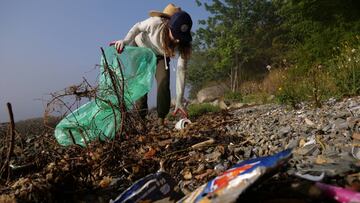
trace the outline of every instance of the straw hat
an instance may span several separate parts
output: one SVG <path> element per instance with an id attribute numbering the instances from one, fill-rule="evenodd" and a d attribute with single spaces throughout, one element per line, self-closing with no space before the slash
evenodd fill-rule
<path id="1" fill-rule="evenodd" d="M 177 7 L 173 4 L 172 3 L 168 4 L 164 9 L 163 12 L 161 12 L 153 10 L 150 11 L 149 14 L 151 17 L 162 17 L 169 18 L 174 14 L 182 10 L 181 9 L 180 7 Z"/>

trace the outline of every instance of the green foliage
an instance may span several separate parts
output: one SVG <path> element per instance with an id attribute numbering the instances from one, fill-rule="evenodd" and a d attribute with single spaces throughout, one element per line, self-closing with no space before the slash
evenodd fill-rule
<path id="1" fill-rule="evenodd" d="M 215 0 L 211 1 L 197 0 L 198 5 L 203 7 L 211 14 L 209 18 L 200 21 L 201 26 L 196 32 L 194 43 L 194 52 L 189 69 L 188 82 L 194 90 L 198 89 L 213 80 L 226 80 L 230 82 L 231 90 L 235 92 L 239 90 L 239 86 L 233 86 L 233 80 L 238 80 L 236 84 L 243 84 L 247 80 L 264 77 L 265 66 L 270 65 L 274 68 L 288 69 L 286 75 L 281 82 L 281 87 L 276 93 L 276 97 L 280 103 L 290 104 L 294 106 L 301 101 L 312 101 L 315 106 L 320 106 L 323 100 L 334 96 L 338 97 L 360 95 L 360 70 L 359 66 L 360 52 L 359 32 L 360 28 L 360 0 L 285 0 L 273 0 L 269 1 L 259 0 Z M 242 100 L 253 97 L 262 100 L 260 94 L 268 94 L 259 89 L 259 93 L 253 93 L 249 96 L 241 95 Z M 267 83 L 267 90 L 274 89 L 268 86 L 272 84 Z M 249 73 L 255 76 L 248 77 Z"/>
<path id="2" fill-rule="evenodd" d="M 215 0 L 210 3 L 202 3 L 198 0 L 198 4 L 204 7 L 211 15 L 208 19 L 199 21 L 202 27 L 197 30 L 194 40 L 194 54 L 188 68 L 193 76 L 188 78 L 191 87 L 197 88 L 203 85 L 210 80 L 221 80 L 230 76 L 233 81 L 236 74 L 239 79 L 241 74 L 247 69 L 254 69 L 254 67 L 265 67 L 270 61 L 276 51 L 273 50 L 272 43 L 272 39 L 276 36 L 276 32 L 271 32 L 277 29 L 279 21 L 271 1 L 237 0 Z"/>
<path id="3" fill-rule="evenodd" d="M 311 67 L 311 65 L 323 63 L 333 57 L 333 47 L 337 47 L 339 42 L 347 40 L 352 36 L 359 32 L 360 24 L 360 2 L 355 0 L 343 0 L 345 1 L 331 0 L 326 1 L 318 0 L 293 0 L 285 1 L 277 0 L 273 2 L 276 6 L 277 12 L 283 20 L 281 26 L 283 32 L 280 40 L 288 49 L 282 54 L 285 56 L 294 64 L 299 64 L 306 65 L 306 67 Z"/>
<path id="4" fill-rule="evenodd" d="M 224 100 L 227 101 L 234 102 L 238 102 L 242 101 L 242 96 L 240 92 L 226 92 L 224 96 Z"/>
<path id="5" fill-rule="evenodd" d="M 258 92 L 250 94 L 244 96 L 241 102 L 248 103 L 265 104 L 271 102 L 270 98 L 271 95 L 265 92 Z"/>
<path id="6" fill-rule="evenodd" d="M 334 84 L 334 80 L 326 68 L 320 65 L 316 66 L 308 67 L 292 67 L 288 72 L 287 76 L 284 80 L 282 85 L 279 89 L 276 95 L 279 102 L 282 103 L 291 105 L 294 107 L 299 103 L 303 101 L 312 101 L 315 107 L 320 107 L 323 100 L 327 99 L 332 96 L 336 95 L 338 90 Z"/>
<path id="7" fill-rule="evenodd" d="M 217 112 L 221 111 L 220 107 L 212 105 L 208 103 L 203 103 L 205 104 L 192 104 L 188 106 L 188 110 L 189 118 L 195 118 L 207 113 L 212 112 Z"/>
<path id="8" fill-rule="evenodd" d="M 281 103 L 290 105 L 294 107 L 297 107 L 295 106 L 306 98 L 306 88 L 304 87 L 304 83 L 303 83 L 299 81 L 293 81 L 285 80 L 284 83 L 283 87 L 279 88 L 279 90 L 276 95 L 277 100 Z"/>
<path id="9" fill-rule="evenodd" d="M 334 53 L 335 51 L 334 57 L 323 61 L 325 65 L 309 65 L 305 63 L 298 63 L 302 65 L 294 66 L 288 70 L 287 77 L 285 78 L 281 87 L 277 93 L 277 98 L 280 103 L 290 104 L 290 105 L 295 106 L 302 101 L 312 101 L 316 107 L 320 107 L 323 100 L 333 97 L 338 97 L 360 95 L 360 55 L 359 51 L 360 47 L 360 37 L 356 36 L 350 41 L 343 42 L 341 46 L 337 48 L 333 47 Z"/>
<path id="10" fill-rule="evenodd" d="M 351 41 L 351 43 L 345 41 L 340 48 L 340 52 L 339 55 L 335 56 L 332 61 L 331 68 L 331 73 L 340 92 L 341 96 L 351 96 L 360 94 L 360 36 L 356 36 L 354 40 Z"/>

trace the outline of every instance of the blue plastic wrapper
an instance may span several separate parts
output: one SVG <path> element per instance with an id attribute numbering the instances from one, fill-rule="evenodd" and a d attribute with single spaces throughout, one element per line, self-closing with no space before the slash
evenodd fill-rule
<path id="1" fill-rule="evenodd" d="M 224 172 L 222 175 L 218 176 L 207 183 L 201 186 L 193 192 L 181 199 L 179 202 L 184 203 L 192 202 L 197 203 L 217 202 L 221 203 L 226 202 L 235 202 L 240 195 L 251 185 L 262 176 L 268 172 L 286 162 L 290 157 L 292 153 L 292 149 L 288 149 L 271 156 L 257 158 L 244 161 L 237 164 L 230 169 Z"/>
<path id="2" fill-rule="evenodd" d="M 136 202 L 175 202 L 184 196 L 182 193 L 179 193 L 174 190 L 176 184 L 172 177 L 168 174 L 164 172 L 156 172 L 158 173 L 148 175 L 145 177 L 135 182 L 131 187 L 126 190 L 121 194 L 114 200 L 110 200 L 110 203 L 120 203 L 127 202 L 125 203 Z"/>

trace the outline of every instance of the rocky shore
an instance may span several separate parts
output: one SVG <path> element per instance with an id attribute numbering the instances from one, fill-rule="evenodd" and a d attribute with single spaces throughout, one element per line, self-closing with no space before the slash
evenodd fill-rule
<path id="1" fill-rule="evenodd" d="M 293 156 L 279 171 L 265 181 L 250 188 L 241 198 L 246 202 L 330 202 L 316 192 L 311 192 L 312 179 L 334 185 L 360 190 L 359 155 L 358 150 L 360 139 L 360 96 L 339 101 L 332 99 L 323 104 L 322 108 L 314 108 L 309 104 L 303 103 L 296 109 L 275 104 L 248 106 L 244 105 L 240 108 L 224 110 L 217 113 L 209 113 L 192 119 L 192 124 L 181 130 L 173 129 L 177 120 L 167 121 L 168 127 L 160 128 L 153 122 L 155 115 L 151 114 L 144 131 L 129 132 L 117 142 L 101 143 L 95 142 L 86 149 L 77 147 L 63 148 L 56 143 L 50 131 L 42 134 L 34 134 L 26 130 L 17 138 L 16 153 L 12 165 L 19 167 L 31 163 L 31 167 L 18 173 L 6 184 L 0 188 L 3 194 L 10 198 L 29 201 L 47 201 L 60 202 L 64 201 L 107 202 L 115 197 L 137 180 L 162 168 L 174 178 L 180 192 L 186 195 L 239 162 L 243 160 L 270 155 L 288 148 L 293 148 Z M 32 124 L 31 128 L 40 129 Z M 0 150 L 5 149 L 2 144 Z"/>

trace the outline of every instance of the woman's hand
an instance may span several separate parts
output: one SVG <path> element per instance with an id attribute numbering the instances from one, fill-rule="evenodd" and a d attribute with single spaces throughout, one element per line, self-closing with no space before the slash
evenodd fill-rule
<path id="1" fill-rule="evenodd" d="M 119 54 L 123 51 L 125 44 L 123 40 L 116 40 L 118 41 L 114 41 L 110 43 L 110 46 L 114 45 L 116 49 Z"/>

